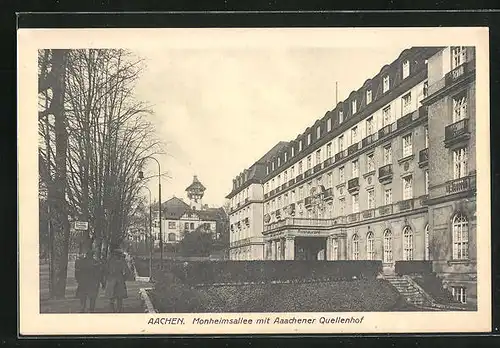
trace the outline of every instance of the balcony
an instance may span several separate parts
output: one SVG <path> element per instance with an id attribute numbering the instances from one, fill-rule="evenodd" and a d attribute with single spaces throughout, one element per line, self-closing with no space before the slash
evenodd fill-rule
<path id="1" fill-rule="evenodd" d="M 332 159 L 333 161 L 332 157 L 330 157 L 326 159 L 323 164 L 323 168 L 326 168 L 332 164 Z"/>
<path id="2" fill-rule="evenodd" d="M 281 190 L 281 186 L 277 186 L 275 190 L 275 193 L 278 194 Z"/>
<path id="3" fill-rule="evenodd" d="M 269 197 L 269 193 L 265 193 L 264 195 L 264 199 L 267 199 Z"/>
<path id="4" fill-rule="evenodd" d="M 355 222 L 359 221 L 359 213 L 355 213 L 348 215 L 348 222 Z"/>
<path id="5" fill-rule="evenodd" d="M 293 203 L 289 205 L 288 210 L 289 214 L 292 216 L 296 215 L 295 214 L 295 203 Z"/>
<path id="6" fill-rule="evenodd" d="M 354 192 L 358 190 L 359 190 L 359 177 L 355 177 L 357 178 L 353 178 L 348 181 L 348 186 L 347 188 L 350 193 Z"/>
<path id="7" fill-rule="evenodd" d="M 469 191 L 474 189 L 473 184 L 472 176 L 469 176 L 461 178 L 450 181 L 446 184 L 446 192 L 447 194 L 451 194 Z"/>
<path id="8" fill-rule="evenodd" d="M 424 167 L 428 165 L 428 156 L 429 150 L 427 147 L 426 149 L 420 150 L 419 153 L 419 166 L 420 168 Z"/>
<path id="9" fill-rule="evenodd" d="M 324 191 L 323 196 L 324 201 L 329 201 L 333 200 L 333 188 L 329 188 Z"/>
<path id="10" fill-rule="evenodd" d="M 413 209 L 413 199 L 408 199 L 398 202 L 398 205 L 399 211 L 404 211 Z"/>
<path id="11" fill-rule="evenodd" d="M 247 196 L 244 201 L 246 202 L 244 203 L 248 203 L 249 202 L 249 198 Z"/>
<path id="12" fill-rule="evenodd" d="M 392 129 L 392 124 L 391 124 L 384 127 L 378 131 L 378 139 L 381 139 L 385 137 L 391 133 Z"/>
<path id="13" fill-rule="evenodd" d="M 362 215 L 363 219 L 369 219 L 374 217 L 374 209 L 369 209 L 364 211 L 363 210 Z"/>
<path id="14" fill-rule="evenodd" d="M 281 190 L 282 190 L 286 189 L 288 185 L 288 183 L 284 183 L 283 185 L 282 183 Z"/>
<path id="15" fill-rule="evenodd" d="M 378 174 L 379 178 L 379 182 L 387 182 L 385 183 L 392 181 L 393 172 L 392 168 L 392 164 L 388 164 L 381 167 L 379 168 L 379 172 Z"/>
<path id="16" fill-rule="evenodd" d="M 281 217 L 281 210 L 279 209 L 277 209 L 275 213 L 276 218 L 278 221 Z"/>
<path id="17" fill-rule="evenodd" d="M 352 155 L 353 154 L 359 150 L 359 142 L 356 143 L 351 145 L 350 145 L 347 150 L 348 155 Z"/>
<path id="18" fill-rule="evenodd" d="M 296 183 L 302 180 L 303 180 L 303 174 L 299 174 L 296 178 L 295 181 Z"/>
<path id="19" fill-rule="evenodd" d="M 450 146 L 459 142 L 468 140 L 470 137 L 469 123 L 469 119 L 466 118 L 445 127 L 445 138 L 444 142 L 446 147 L 450 147 Z"/>
<path id="20" fill-rule="evenodd" d="M 236 206 L 238 208 L 239 208 L 241 204 L 239 201 Z"/>
<path id="21" fill-rule="evenodd" d="M 274 189 L 270 191 L 269 195 L 272 196 L 275 194 L 275 190 Z"/>
<path id="22" fill-rule="evenodd" d="M 322 164 L 321 163 L 316 165 L 313 167 L 313 172 L 315 173 L 319 172 L 322 168 Z"/>
<path id="23" fill-rule="evenodd" d="M 312 175 L 312 171 L 311 169 L 307 169 L 304 173 L 304 178 L 307 178 Z"/>
<path id="24" fill-rule="evenodd" d="M 234 226 L 232 223 L 230 226 L 230 230 L 233 231 L 234 231 Z"/>
<path id="25" fill-rule="evenodd" d="M 376 133 L 369 135 L 362 140 L 362 146 L 365 147 L 371 144 L 377 140 L 377 133 Z"/>
<path id="26" fill-rule="evenodd" d="M 312 197 L 306 197 L 305 200 L 305 207 L 311 207 L 312 205 Z"/>
<path id="27" fill-rule="evenodd" d="M 341 160 L 346 157 L 347 150 L 343 150 L 339 152 L 340 153 L 335 154 L 335 161 L 337 162 Z"/>
<path id="28" fill-rule="evenodd" d="M 389 215 L 393 213 L 393 208 L 392 204 L 390 204 L 383 206 L 379 207 L 379 216 Z"/>
<path id="29" fill-rule="evenodd" d="M 469 72 L 473 71 L 475 68 L 475 61 L 469 61 L 455 68 L 445 75 L 445 80 L 446 86 L 449 86 L 462 80 L 467 76 Z"/>
<path id="30" fill-rule="evenodd" d="M 290 181 L 289 179 L 288 186 L 293 186 L 291 185 L 295 184 L 295 180 L 293 177 Z"/>
<path id="31" fill-rule="evenodd" d="M 410 113 L 406 115 L 397 120 L 397 129 L 401 129 L 406 127 L 411 124 L 412 120 L 412 113 Z"/>
<path id="32" fill-rule="evenodd" d="M 250 224 L 249 219 L 247 216 L 244 220 L 245 225 L 249 226 Z"/>

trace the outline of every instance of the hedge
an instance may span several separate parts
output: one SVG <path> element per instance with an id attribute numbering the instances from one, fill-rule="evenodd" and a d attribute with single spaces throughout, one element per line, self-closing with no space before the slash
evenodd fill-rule
<path id="1" fill-rule="evenodd" d="M 423 260 L 416 260 L 412 261 L 395 261 L 395 273 L 399 275 L 425 274 L 432 274 L 432 262 Z"/>

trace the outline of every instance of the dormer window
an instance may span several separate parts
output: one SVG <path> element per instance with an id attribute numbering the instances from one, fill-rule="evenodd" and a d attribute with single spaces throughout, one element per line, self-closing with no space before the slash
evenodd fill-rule
<path id="1" fill-rule="evenodd" d="M 284 162 L 287 162 L 288 157 L 287 159 L 288 155 L 287 157 L 287 152 L 285 152 L 284 155 Z"/>
<path id="2" fill-rule="evenodd" d="M 387 75 L 383 77 L 383 93 L 385 93 L 389 90 L 390 84 L 390 80 L 389 75 Z"/>
<path id="3" fill-rule="evenodd" d="M 316 134 L 316 138 L 319 139 L 321 135 L 321 128 L 319 125 L 317 128 Z"/>
<path id="4" fill-rule="evenodd" d="M 294 151 L 295 153 L 294 148 L 292 145 L 291 150 L 291 157 L 294 157 L 295 154 Z"/>
<path id="5" fill-rule="evenodd" d="M 269 166 L 267 166 L 266 169 L 266 173 L 268 176 L 269 172 Z"/>
<path id="6" fill-rule="evenodd" d="M 466 59 L 466 48 L 463 46 L 452 47 L 452 69 L 453 69 L 465 63 Z"/>
<path id="7" fill-rule="evenodd" d="M 272 171 L 276 170 L 275 169 L 275 164 L 273 160 L 272 165 Z"/>
<path id="8" fill-rule="evenodd" d="M 299 152 L 302 151 L 303 147 L 303 143 L 302 140 L 299 140 Z"/>
<path id="9" fill-rule="evenodd" d="M 372 90 L 370 89 L 366 91 L 366 104 L 368 104 L 372 102 Z"/>
<path id="10" fill-rule="evenodd" d="M 282 158 L 278 157 L 277 162 L 278 167 L 281 166 L 281 159 Z"/>
<path id="11" fill-rule="evenodd" d="M 328 118 L 327 121 L 327 132 L 330 132 L 332 127 L 330 126 L 332 126 L 331 123 L 331 118 Z"/>
<path id="12" fill-rule="evenodd" d="M 407 78 L 410 74 L 410 64 L 408 60 L 407 60 L 403 62 L 403 67 L 402 65 L 403 73 L 403 79 Z"/>
<path id="13" fill-rule="evenodd" d="M 339 124 L 340 124 L 342 123 L 344 119 L 343 112 L 342 110 L 339 110 Z"/>
<path id="14" fill-rule="evenodd" d="M 354 115 L 357 111 L 357 102 L 356 100 L 352 100 L 351 104 L 352 106 L 352 114 Z"/>
<path id="15" fill-rule="evenodd" d="M 310 145 L 311 143 L 311 136 L 310 132 L 307 136 L 307 145 Z"/>

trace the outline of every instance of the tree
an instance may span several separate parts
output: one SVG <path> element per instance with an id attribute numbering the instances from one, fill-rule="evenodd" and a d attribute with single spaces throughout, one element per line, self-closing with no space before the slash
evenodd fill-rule
<path id="1" fill-rule="evenodd" d="M 186 256 L 209 256 L 213 249 L 213 242 L 212 235 L 204 231 L 202 226 L 199 226 L 197 229 L 191 232 L 185 233 L 183 239 L 179 242 L 178 249 L 181 255 Z"/>

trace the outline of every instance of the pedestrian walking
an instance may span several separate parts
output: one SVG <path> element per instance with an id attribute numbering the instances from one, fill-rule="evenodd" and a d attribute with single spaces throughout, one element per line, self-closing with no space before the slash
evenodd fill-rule
<path id="1" fill-rule="evenodd" d="M 99 290 L 99 285 L 104 283 L 102 264 L 94 258 L 94 254 L 92 250 L 89 250 L 84 256 L 75 261 L 75 278 L 78 284 L 77 288 L 76 295 L 80 300 L 81 305 L 80 312 L 85 313 L 87 305 L 87 300 L 89 300 L 89 312 L 95 312 L 95 305 Z"/>
<path id="2" fill-rule="evenodd" d="M 106 266 L 106 284 L 105 293 L 110 302 L 111 312 L 123 312 L 123 299 L 127 298 L 126 280 L 130 277 L 130 271 L 122 251 L 118 249 L 113 249 Z"/>

